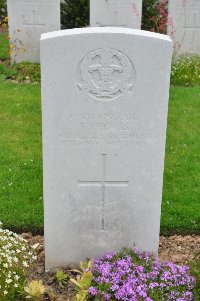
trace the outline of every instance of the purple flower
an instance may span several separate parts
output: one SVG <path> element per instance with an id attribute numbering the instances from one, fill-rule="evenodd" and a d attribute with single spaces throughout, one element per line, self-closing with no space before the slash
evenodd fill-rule
<path id="1" fill-rule="evenodd" d="M 104 293 L 102 294 L 104 299 L 107 301 L 110 299 L 110 295 L 108 293 Z"/>
<path id="2" fill-rule="evenodd" d="M 89 294 L 93 295 L 91 296 L 95 296 L 99 293 L 98 292 L 96 288 L 91 286 L 88 290 Z"/>
<path id="3" fill-rule="evenodd" d="M 136 301 L 140 300 L 149 301 L 153 301 L 155 296 L 156 300 L 177 301 L 192 301 L 193 299 L 192 291 L 195 281 L 193 277 L 189 275 L 189 268 L 186 266 L 182 266 L 176 265 L 170 262 L 161 262 L 159 261 L 148 253 L 142 253 L 136 248 L 123 251 L 122 253 L 109 253 L 100 258 L 94 260 L 92 272 L 93 274 L 92 285 L 89 289 L 89 293 L 93 296 L 99 295 L 102 298 L 107 301 L 116 299 L 122 301 Z"/>

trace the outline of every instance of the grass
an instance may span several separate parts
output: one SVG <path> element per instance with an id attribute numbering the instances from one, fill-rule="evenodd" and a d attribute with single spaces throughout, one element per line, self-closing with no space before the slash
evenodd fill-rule
<path id="1" fill-rule="evenodd" d="M 0 219 L 6 227 L 18 231 L 29 230 L 31 231 L 43 229 L 42 183 L 42 164 L 41 141 L 41 123 L 40 100 L 40 90 L 39 85 L 30 85 L 16 84 L 5 82 L 0 82 L 0 97 L 1 101 L 0 120 L 0 210 Z"/>
<path id="2" fill-rule="evenodd" d="M 9 47 L 8 38 L 7 40 L 8 33 L 6 32 L 1 32 L 0 35 L 0 60 L 4 60 L 9 59 Z"/>
<path id="3" fill-rule="evenodd" d="M 0 64 L 0 81 L 2 81 L 8 78 L 10 78 L 16 74 L 17 72 L 14 70 L 6 66 L 6 64 Z"/>
<path id="4" fill-rule="evenodd" d="M 161 233 L 166 234 L 179 233 L 183 234 L 190 233 L 200 233 L 200 87 L 187 88 L 181 87 L 171 88 L 169 107 L 168 130 L 167 135 L 166 158 L 165 162 L 164 183 L 162 212 L 161 227 Z"/>
<path id="5" fill-rule="evenodd" d="M 42 231 L 43 227 L 42 184 L 42 162 L 41 139 L 41 120 L 40 97 L 40 86 L 36 85 L 18 84 L 6 82 L 0 82 L 0 97 L 1 101 L 0 122 L 0 219 L 6 227 L 16 231 L 24 231 L 28 230 L 33 232 Z M 170 93 L 169 114 L 165 165 L 163 199 L 162 209 L 161 230 L 162 234 L 175 234 L 200 233 L 200 130 L 200 87 L 193 87 L 189 88 L 181 87 L 172 87 Z"/>
<path id="6" fill-rule="evenodd" d="M 11 69 L 6 64 L 0 65 L 0 96 L 1 102 L 0 121 L 0 219 L 6 227 L 16 231 L 43 231 L 42 182 L 42 165 L 41 132 L 40 85 L 29 85 L 1 82 L 1 78 L 12 76 L 14 71 L 18 80 L 24 80 L 27 76 L 33 81 L 39 81 L 39 65 L 35 64 L 22 63 Z M 200 108 L 200 87 L 172 87 L 170 91 L 169 113 L 168 124 L 164 181 L 161 224 L 161 233 L 166 235 L 179 234 L 200 233 Z M 194 56 L 181 59 L 173 66 L 171 79 L 173 85 L 194 85 L 199 83 L 200 73 L 199 69 L 200 57 Z M 0 33 L 0 60 L 8 59 L 8 46 L 7 33 Z"/>

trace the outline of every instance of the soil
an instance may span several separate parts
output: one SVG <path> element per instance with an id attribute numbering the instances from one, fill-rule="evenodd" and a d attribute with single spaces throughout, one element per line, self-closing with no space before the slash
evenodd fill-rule
<path id="1" fill-rule="evenodd" d="M 54 277 L 56 270 L 49 272 L 45 272 L 44 265 L 45 254 L 44 249 L 44 237 L 39 235 L 37 236 L 33 236 L 28 233 L 22 233 L 22 237 L 26 239 L 30 245 L 37 245 L 37 251 L 38 259 L 36 263 L 33 268 L 29 272 L 29 280 L 35 279 L 41 279 L 45 286 L 47 293 L 44 299 L 46 301 L 69 301 L 73 299 L 75 293 L 73 285 L 72 286 L 69 280 L 63 289 L 56 282 Z M 167 237 L 160 236 L 159 257 L 160 260 L 169 260 L 175 263 L 180 264 L 186 264 L 190 261 L 196 258 L 200 253 L 200 236 L 193 235 L 189 236 L 182 236 L 177 235 L 173 236 Z M 79 268 L 75 265 L 72 264 L 64 268 L 62 268 L 68 276 L 70 278 L 75 276 L 75 274 L 69 270 L 71 270 Z"/>

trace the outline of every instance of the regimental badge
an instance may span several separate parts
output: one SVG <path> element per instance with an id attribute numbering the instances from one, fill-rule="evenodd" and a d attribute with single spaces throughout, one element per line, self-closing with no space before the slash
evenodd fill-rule
<path id="1" fill-rule="evenodd" d="M 93 51 L 87 54 L 80 63 L 78 67 L 77 76 L 77 85 L 81 93 L 85 96 L 89 96 L 89 100 L 94 100 L 99 101 L 103 103 L 115 102 L 115 100 L 119 100 L 126 93 L 131 94 L 135 83 L 135 70 L 133 64 L 127 55 L 126 55 L 120 51 L 110 48 L 102 48 Z"/>

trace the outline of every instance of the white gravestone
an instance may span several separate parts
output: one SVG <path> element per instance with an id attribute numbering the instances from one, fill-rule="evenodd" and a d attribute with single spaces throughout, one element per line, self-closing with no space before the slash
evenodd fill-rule
<path id="1" fill-rule="evenodd" d="M 141 29 L 141 22 L 142 4 L 142 0 L 90 0 L 90 26 L 109 26 L 128 27 L 137 29 Z"/>
<path id="2" fill-rule="evenodd" d="M 172 43 L 169 37 L 149 32 L 122 28 L 98 28 L 91 28 L 60 31 L 42 35 L 41 42 L 41 59 L 42 81 L 44 185 L 46 264 L 47 269 L 83 260 L 87 257 L 96 257 L 108 251 L 117 250 L 135 243 L 141 250 L 158 251 L 165 143 L 167 121 L 168 99 Z"/>
<path id="3" fill-rule="evenodd" d="M 11 56 L 12 62 L 16 62 L 18 63 L 24 61 L 39 62 L 40 58 L 40 38 L 42 33 L 44 33 L 60 29 L 60 0 L 7 0 L 7 4 L 9 20 L 9 30 L 10 42 L 14 45 L 13 52 Z"/>
<path id="4" fill-rule="evenodd" d="M 189 53 L 193 54 L 196 53 L 200 53 L 200 0 L 169 0 L 169 17 L 168 34 L 172 37 L 174 41 L 175 51 L 179 54 L 184 54 Z"/>

